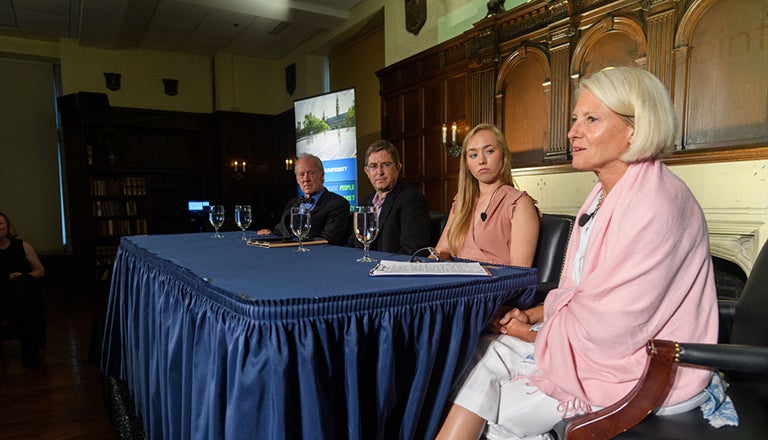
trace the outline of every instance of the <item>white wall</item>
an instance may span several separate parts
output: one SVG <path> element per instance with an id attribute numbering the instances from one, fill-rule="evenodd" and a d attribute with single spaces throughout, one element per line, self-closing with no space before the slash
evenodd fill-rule
<path id="1" fill-rule="evenodd" d="M 671 170 L 685 181 L 701 205 L 708 223 L 713 254 L 737 263 L 748 273 L 761 247 L 768 238 L 768 160 L 748 161 L 670 166 Z M 539 207 L 543 212 L 575 215 L 584 200 L 597 181 L 595 174 L 584 172 L 565 173 L 515 177 L 517 184 L 539 202 Z"/>

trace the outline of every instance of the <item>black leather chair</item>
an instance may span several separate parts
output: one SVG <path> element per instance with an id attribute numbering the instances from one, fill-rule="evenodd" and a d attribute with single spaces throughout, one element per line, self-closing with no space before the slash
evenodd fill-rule
<path id="1" fill-rule="evenodd" d="M 536 298 L 537 303 L 543 302 L 547 293 L 558 285 L 564 264 L 566 250 L 568 245 L 575 220 L 575 216 L 555 214 L 542 214 L 539 237 L 533 263 L 533 267 L 537 268 L 539 277 Z"/>
<path id="2" fill-rule="evenodd" d="M 441 236 L 443 230 L 447 222 L 448 217 L 448 213 L 446 213 L 435 211 L 430 211 L 430 242 L 432 246 L 436 246 Z"/>
<path id="3" fill-rule="evenodd" d="M 653 340 L 648 345 L 649 361 L 644 375 L 638 384 L 623 400 L 598 412 L 574 419 L 561 425 L 558 433 L 560 438 L 581 439 L 617 438 L 624 440 L 649 439 L 768 439 L 768 242 L 759 254 L 739 300 L 734 307 L 721 309 L 721 315 L 732 313 L 732 325 L 729 344 L 692 344 Z M 664 399 L 674 379 L 676 368 L 715 367 L 722 372 L 730 385 L 727 391 L 739 415 L 739 427 L 724 426 L 716 429 L 710 426 L 698 409 L 671 416 L 648 416 Z"/>

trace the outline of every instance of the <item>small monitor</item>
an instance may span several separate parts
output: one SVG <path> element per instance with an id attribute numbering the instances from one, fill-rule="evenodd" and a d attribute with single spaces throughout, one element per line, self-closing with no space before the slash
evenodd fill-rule
<path id="1" fill-rule="evenodd" d="M 204 213 L 209 211 L 210 202 L 206 201 L 188 201 L 188 210 L 192 213 Z"/>

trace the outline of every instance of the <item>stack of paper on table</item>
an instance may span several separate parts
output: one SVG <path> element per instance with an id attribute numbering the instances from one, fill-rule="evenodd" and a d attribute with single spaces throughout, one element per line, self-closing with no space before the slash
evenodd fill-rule
<path id="1" fill-rule="evenodd" d="M 400 276 L 415 275 L 427 275 L 431 276 L 450 275 L 473 276 L 491 276 L 491 273 L 478 262 L 405 262 L 401 261 L 381 260 L 370 272 L 370 276 L 381 276 L 396 275 Z"/>

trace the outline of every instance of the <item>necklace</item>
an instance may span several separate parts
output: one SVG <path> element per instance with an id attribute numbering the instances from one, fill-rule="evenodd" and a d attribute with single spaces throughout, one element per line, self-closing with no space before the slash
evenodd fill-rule
<path id="1" fill-rule="evenodd" d="M 577 224 L 581 227 L 585 226 L 597 213 L 602 206 L 604 193 L 603 194 L 602 190 L 599 196 L 598 202 L 594 210 L 590 213 L 585 213 L 581 215 Z"/>
<path id="2" fill-rule="evenodd" d="M 492 200 L 496 193 L 504 184 L 501 184 L 495 188 L 491 196 L 490 197 L 485 209 L 485 210 L 480 213 L 480 217 L 483 222 L 485 222 L 487 218 L 487 212 L 490 206 Z"/>

